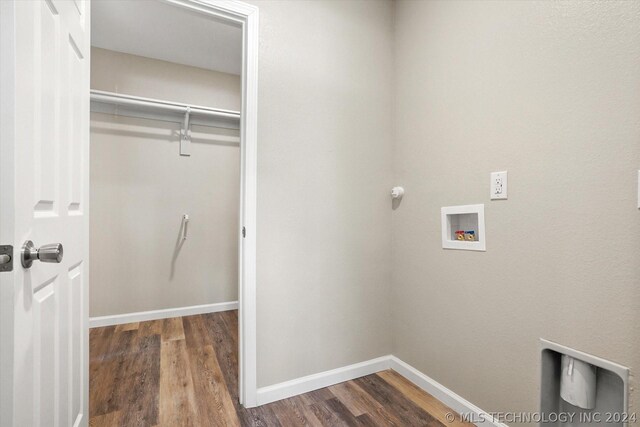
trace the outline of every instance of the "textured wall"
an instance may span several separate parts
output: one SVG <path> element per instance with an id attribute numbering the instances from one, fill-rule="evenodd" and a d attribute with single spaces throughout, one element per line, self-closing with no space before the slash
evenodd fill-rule
<path id="1" fill-rule="evenodd" d="M 549 339 L 636 369 L 640 368 L 640 212 L 637 207 L 637 171 L 640 165 L 640 2 L 577 2 L 401 1 L 397 3 L 396 67 L 397 102 L 394 177 L 408 191 L 399 209 L 393 212 L 394 354 L 482 408 L 491 411 L 537 410 L 539 389 L 539 337 Z M 440 206 L 486 203 L 487 252 L 442 250 L 440 235 Z M 509 170 L 509 200 L 489 201 L 489 173 Z M 634 392 L 632 409 L 638 410 L 638 400 Z"/>
<path id="2" fill-rule="evenodd" d="M 179 156 L 180 124 L 93 113 L 91 119 L 91 269 L 90 316 L 98 316 L 188 306 L 237 300 L 239 177 L 239 131 L 192 126 L 192 156 Z M 240 107 L 240 77 L 99 49 L 92 49 L 92 88 L 234 110 Z M 181 241 L 181 218 L 184 213 L 190 214 L 189 235 L 185 243 Z"/>
<path id="3" fill-rule="evenodd" d="M 391 186 L 391 128 L 393 2 L 348 1 L 306 2 L 253 1 L 260 9 L 260 61 L 259 79 L 257 280 L 258 294 L 258 384 L 264 386 L 370 359 L 391 352 L 390 342 L 391 214 L 389 193 Z"/>

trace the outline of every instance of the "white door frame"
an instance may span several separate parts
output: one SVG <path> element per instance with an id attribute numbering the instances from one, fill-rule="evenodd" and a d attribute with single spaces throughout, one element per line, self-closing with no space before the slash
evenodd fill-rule
<path id="1" fill-rule="evenodd" d="M 241 164 L 240 227 L 238 231 L 239 248 L 239 389 L 240 404 L 248 408 L 257 406 L 257 380 L 256 349 L 257 345 L 256 320 L 256 238 L 257 223 L 256 218 L 257 194 L 257 159 L 258 67 L 259 13 L 257 7 L 236 0 L 162 0 L 168 3 L 194 11 L 206 14 L 217 20 L 240 27 L 243 33 L 242 89 L 240 130 Z M 242 236 L 243 226 L 246 230 L 246 236 Z"/>

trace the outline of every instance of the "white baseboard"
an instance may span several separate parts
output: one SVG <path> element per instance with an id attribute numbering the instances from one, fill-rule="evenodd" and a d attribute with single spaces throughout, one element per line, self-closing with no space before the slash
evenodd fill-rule
<path id="1" fill-rule="evenodd" d="M 161 319 L 225 311 L 234 310 L 238 309 L 238 301 L 231 302 L 227 302 L 192 306 L 177 308 L 147 311 L 143 312 L 138 312 L 107 316 L 93 317 L 89 319 L 89 328 L 117 325 L 120 324 Z"/>
<path id="2" fill-rule="evenodd" d="M 507 425 L 493 420 L 493 417 L 478 407 L 418 370 L 394 356 L 390 356 L 390 368 L 397 372 L 411 382 L 443 403 L 454 411 L 460 414 L 474 414 L 472 418 L 478 426 L 489 427 L 508 427 Z"/>
<path id="3" fill-rule="evenodd" d="M 265 387 L 258 388 L 257 393 L 257 402 L 258 406 L 266 404 L 326 387 L 375 373 L 384 370 L 389 369 L 390 356 L 384 356 L 375 359 L 307 376 Z"/>
<path id="4" fill-rule="evenodd" d="M 509 427 L 504 424 L 494 421 L 491 416 L 481 409 L 444 386 L 401 360 L 394 356 L 389 355 L 367 361 L 311 375 L 265 387 L 257 389 L 257 402 L 258 406 L 294 396 L 368 375 L 388 369 L 392 369 L 449 407 L 454 411 L 461 414 L 473 414 L 472 418 L 478 426 L 487 427 Z"/>

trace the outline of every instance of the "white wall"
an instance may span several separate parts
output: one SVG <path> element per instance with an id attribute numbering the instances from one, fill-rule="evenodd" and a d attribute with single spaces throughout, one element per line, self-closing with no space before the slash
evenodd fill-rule
<path id="1" fill-rule="evenodd" d="M 90 316 L 100 316 L 231 301 L 237 300 L 237 245 L 239 194 L 239 131 L 193 126 L 191 157 L 179 156 L 180 124 L 91 113 L 91 269 Z M 179 101 L 225 109 L 240 110 L 240 80 L 237 76 L 93 48 L 92 53 L 92 88 L 155 98 Z M 181 242 L 181 216 L 189 213 L 188 240 Z"/>
<path id="2" fill-rule="evenodd" d="M 637 207 L 637 171 L 640 165 L 640 2 L 398 1 L 397 6 L 396 66 L 397 103 L 394 171 L 395 181 L 408 191 L 400 207 L 393 214 L 394 354 L 487 411 L 535 411 L 539 401 L 539 337 L 546 338 L 630 367 L 634 373 L 640 366 L 640 239 L 640 212 Z M 440 207 L 472 203 L 486 203 L 487 253 L 443 250 L 440 237 Z M 489 173 L 509 170 L 509 200 L 489 201 Z M 632 375 L 632 412 L 638 410 L 637 379 Z"/>
<path id="3" fill-rule="evenodd" d="M 260 9 L 258 161 L 258 233 L 257 237 L 258 341 L 258 384 L 264 386 L 369 359 L 390 352 L 391 214 L 389 192 L 392 184 L 391 173 L 392 26 L 393 22 L 392 2 L 348 1 L 324 2 L 253 1 Z"/>

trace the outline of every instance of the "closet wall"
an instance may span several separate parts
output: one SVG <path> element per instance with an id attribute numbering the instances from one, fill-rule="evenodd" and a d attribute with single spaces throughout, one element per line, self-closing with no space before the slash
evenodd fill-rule
<path id="1" fill-rule="evenodd" d="M 239 131 L 192 126 L 191 157 L 179 156 L 180 125 L 175 123 L 91 113 L 91 272 L 90 313 L 91 317 L 233 301 L 237 300 L 239 181 Z M 222 73 L 100 49 L 92 48 L 91 88 L 96 89 L 233 110 L 240 110 L 240 76 Z M 181 239 L 181 220 L 183 213 L 190 216 L 187 241 Z"/>

